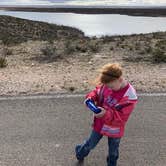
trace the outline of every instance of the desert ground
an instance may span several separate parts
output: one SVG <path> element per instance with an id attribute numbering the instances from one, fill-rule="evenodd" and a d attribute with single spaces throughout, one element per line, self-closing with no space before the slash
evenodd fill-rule
<path id="1" fill-rule="evenodd" d="M 21 95 L 49 93 L 64 93 L 68 92 L 75 93 L 85 92 L 95 88 L 89 82 L 95 79 L 99 73 L 98 70 L 103 64 L 117 62 L 124 66 L 124 77 L 136 88 L 137 92 L 148 92 L 152 93 L 161 92 L 166 92 L 166 32 L 160 32 L 136 35 L 116 36 L 104 36 L 99 38 L 95 37 L 86 37 L 83 32 L 74 28 L 39 22 L 16 18 L 8 16 L 0 16 L 0 80 L 0 95 Z"/>

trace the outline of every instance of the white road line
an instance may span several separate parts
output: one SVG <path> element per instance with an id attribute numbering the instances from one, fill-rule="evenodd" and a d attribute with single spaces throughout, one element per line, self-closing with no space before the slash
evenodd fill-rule
<path id="1" fill-rule="evenodd" d="M 0 97 L 0 101 L 7 100 L 19 100 L 34 99 L 50 99 L 65 98 L 69 98 L 73 97 L 71 98 L 81 97 L 85 97 L 86 94 L 49 94 L 47 95 L 40 95 L 30 96 L 32 95 L 28 96 L 8 96 Z M 155 96 L 153 97 L 160 96 L 166 96 L 166 93 L 138 93 L 137 95 L 141 97 L 142 96 L 148 97 L 149 96 Z"/>

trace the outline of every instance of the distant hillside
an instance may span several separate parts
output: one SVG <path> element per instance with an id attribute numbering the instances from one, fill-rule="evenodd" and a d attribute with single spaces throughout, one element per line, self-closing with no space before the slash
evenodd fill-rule
<path id="1" fill-rule="evenodd" d="M 84 33 L 78 29 L 65 26 L 58 26 L 58 25 L 41 22 L 28 20 L 24 19 L 17 18 L 9 16 L 0 16 L 0 40 L 5 44 L 18 44 L 22 42 L 25 42 L 29 40 L 46 40 L 48 41 L 57 40 L 61 38 L 80 38 L 84 37 Z"/>
<path id="2" fill-rule="evenodd" d="M 106 6 L 108 7 L 102 6 L 80 6 L 60 6 L 62 7 L 55 6 L 51 7 L 47 6 L 43 7 L 44 6 L 28 7 L 20 7 L 0 6 L 0 10 L 15 11 L 29 11 L 40 12 L 48 12 L 67 13 L 71 13 L 90 14 L 118 14 L 138 16 L 152 16 L 157 17 L 161 16 L 165 17 L 166 15 L 166 6 L 152 6 L 154 7 L 146 6 L 142 7 L 142 6 Z"/>

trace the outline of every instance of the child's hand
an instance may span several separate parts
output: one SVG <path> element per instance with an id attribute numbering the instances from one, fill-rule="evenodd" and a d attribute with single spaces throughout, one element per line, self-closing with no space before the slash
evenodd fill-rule
<path id="1" fill-rule="evenodd" d="M 101 112 L 96 114 L 95 112 L 94 115 L 96 118 L 100 118 L 103 117 L 106 111 L 104 108 L 100 107 L 97 108 L 100 108 L 102 111 Z"/>

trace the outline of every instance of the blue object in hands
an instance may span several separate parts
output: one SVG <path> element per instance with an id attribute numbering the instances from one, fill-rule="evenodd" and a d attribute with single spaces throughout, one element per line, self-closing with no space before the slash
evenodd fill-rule
<path id="1" fill-rule="evenodd" d="M 96 113 L 96 114 L 101 112 L 102 110 L 96 106 L 93 100 L 91 99 L 87 99 L 85 102 L 89 109 L 95 113 Z"/>

